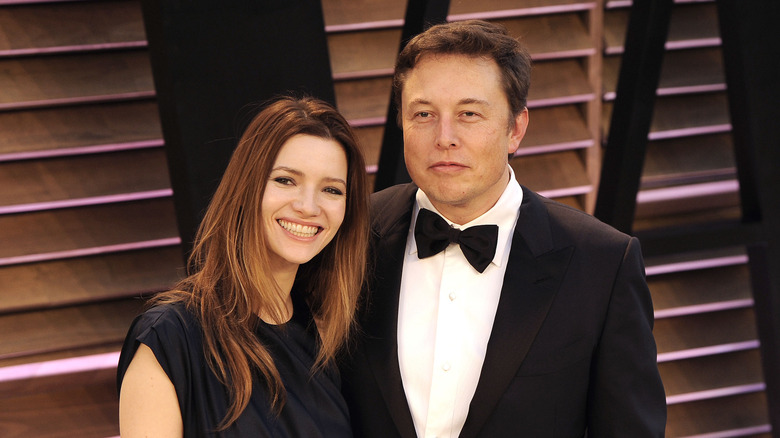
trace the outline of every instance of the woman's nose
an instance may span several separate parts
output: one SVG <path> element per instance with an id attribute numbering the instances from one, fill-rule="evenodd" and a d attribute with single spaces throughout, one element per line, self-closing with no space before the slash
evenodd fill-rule
<path id="1" fill-rule="evenodd" d="M 313 190 L 301 190 L 293 203 L 293 208 L 306 216 L 316 216 L 320 211 L 317 193 Z"/>

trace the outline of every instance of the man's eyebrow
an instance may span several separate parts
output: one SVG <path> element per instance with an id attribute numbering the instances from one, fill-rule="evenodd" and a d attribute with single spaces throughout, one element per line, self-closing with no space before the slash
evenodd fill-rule
<path id="1" fill-rule="evenodd" d="M 462 105 L 469 104 L 476 104 L 488 106 L 491 104 L 488 101 L 476 98 L 464 98 L 459 101 L 458 104 Z"/>

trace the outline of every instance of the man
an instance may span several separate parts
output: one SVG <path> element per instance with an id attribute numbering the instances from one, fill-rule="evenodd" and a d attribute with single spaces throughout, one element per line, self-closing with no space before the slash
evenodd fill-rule
<path id="1" fill-rule="evenodd" d="M 345 397 L 349 401 L 355 436 L 372 437 L 649 437 L 663 436 L 666 418 L 665 397 L 656 362 L 656 347 L 652 334 L 653 312 L 638 241 L 575 209 L 546 199 L 517 184 L 507 157 L 516 151 L 530 121 L 526 103 L 530 74 L 530 58 L 526 50 L 501 27 L 480 20 L 437 25 L 410 41 L 398 58 L 394 80 L 394 94 L 403 131 L 405 163 L 414 184 L 394 186 L 372 196 L 374 272 L 360 319 L 360 336 L 342 370 Z"/>

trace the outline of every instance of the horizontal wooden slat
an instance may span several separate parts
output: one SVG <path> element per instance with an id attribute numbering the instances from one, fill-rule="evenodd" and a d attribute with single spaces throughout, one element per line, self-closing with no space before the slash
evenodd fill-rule
<path id="1" fill-rule="evenodd" d="M 723 65 L 722 54 L 719 48 L 698 48 L 686 50 L 667 51 L 664 55 L 657 93 L 663 95 L 724 90 L 726 86 Z M 622 58 L 618 55 L 604 57 L 603 78 L 604 98 L 608 100 L 614 99 L 620 65 Z"/>
<path id="2" fill-rule="evenodd" d="M 374 126 L 359 127 L 355 128 L 355 132 L 358 138 L 367 166 L 375 172 L 378 165 L 381 152 L 382 142 L 384 130 L 384 125 Z"/>
<path id="3" fill-rule="evenodd" d="M 390 28 L 353 32 L 335 33 L 329 34 L 327 38 L 331 67 L 334 77 L 338 79 L 351 76 L 364 76 L 387 75 L 392 73 L 400 42 L 401 28 Z"/>
<path id="4" fill-rule="evenodd" d="M 0 109 L 15 109 L 87 101 L 91 102 L 143 96 L 147 97 L 154 94 L 154 87 L 148 54 L 144 49 L 123 51 L 8 59 L 0 59 L 0 70 L 8 73 L 0 76 Z"/>
<path id="5" fill-rule="evenodd" d="M 0 194 L 0 211 L 29 207 L 29 210 L 46 209 L 48 205 L 56 206 L 61 203 L 84 201 L 89 198 L 119 197 L 146 192 L 170 192 L 170 182 L 167 171 L 165 152 L 162 148 L 133 150 L 113 153 L 12 162 L 0 164 L 0 184 L 4 189 Z"/>
<path id="6" fill-rule="evenodd" d="M 700 393 L 698 398 L 710 398 L 707 392 L 715 396 L 718 389 L 741 387 L 763 383 L 760 352 L 757 348 L 742 351 L 660 363 L 659 369 L 666 391 L 667 398 L 684 400 L 686 393 L 693 399 Z"/>
<path id="7" fill-rule="evenodd" d="M 366 77 L 391 74 L 393 69 L 400 42 L 401 28 L 361 30 L 360 31 L 332 33 L 327 36 L 332 70 L 335 78 L 339 79 L 355 77 Z M 577 14 L 557 14 L 522 18 L 504 19 L 494 21 L 504 25 L 529 48 L 533 57 L 538 60 L 586 56 L 595 54 L 595 48 L 581 17 Z M 567 32 L 559 32 L 564 27 Z"/>
<path id="8" fill-rule="evenodd" d="M 0 403 L 3 414 L 0 415 L 0 435 L 9 438 L 21 438 L 34 436 L 40 438 L 64 438 L 76 436 L 90 437 L 107 437 L 119 435 L 118 420 L 118 398 L 108 390 L 109 384 L 87 386 L 79 389 L 35 396 L 26 396 Z M 46 417 L 46 422 L 40 419 Z"/>
<path id="9" fill-rule="evenodd" d="M 633 229 L 636 231 L 672 227 L 700 225 L 725 222 L 739 222 L 741 214 L 738 192 L 728 193 L 669 200 L 657 203 L 638 203 Z"/>
<path id="10" fill-rule="evenodd" d="M 642 188 L 650 188 L 684 184 L 690 184 L 736 178 L 736 167 L 732 137 L 729 133 L 687 137 L 649 142 L 645 160 L 642 178 Z"/>
<path id="11" fill-rule="evenodd" d="M 766 395 L 762 392 L 753 393 L 682 404 L 670 405 L 667 409 L 667 422 L 666 437 L 678 437 L 711 434 L 710 436 L 748 436 L 757 437 L 762 428 L 766 434 L 769 425 Z M 727 434 L 730 430 L 734 434 Z"/>
<path id="12" fill-rule="evenodd" d="M 649 134 L 650 139 L 656 140 L 687 136 L 727 132 L 731 129 L 727 97 L 723 92 L 703 94 L 659 97 L 655 101 L 655 106 Z M 602 121 L 603 132 L 608 134 L 611 114 L 613 106 L 611 102 L 605 102 L 603 106 Z"/>
<path id="13" fill-rule="evenodd" d="M 0 330 L 4 335 L 4 341 L 0 347 L 0 359 L 46 352 L 53 352 L 93 346 L 108 345 L 120 347 L 131 321 L 140 312 L 144 301 L 134 298 L 121 300 L 45 310 L 0 315 Z"/>
<path id="14" fill-rule="evenodd" d="M 591 187 L 584 165 L 577 151 L 565 151 L 556 153 L 525 156 L 513 158 L 510 163 L 520 184 L 551 198 L 580 195 L 589 191 Z"/>
<path id="15" fill-rule="evenodd" d="M 529 125 L 525 136 L 516 155 L 523 155 L 589 147 L 595 144 L 580 108 L 576 105 L 563 105 L 541 108 L 532 108 L 529 112 Z"/>
<path id="16" fill-rule="evenodd" d="M 732 266 L 724 266 L 707 269 L 685 271 L 653 276 L 648 277 L 648 284 L 652 294 L 655 311 L 666 311 L 683 308 L 710 306 L 718 303 L 751 300 L 752 296 L 749 273 L 746 265 L 736 265 Z"/>
<path id="17" fill-rule="evenodd" d="M 675 5 L 672 12 L 666 46 L 669 49 L 678 49 L 696 47 L 710 47 L 720 45 L 716 6 L 713 1 L 708 3 L 680 4 Z M 604 23 L 605 53 L 610 54 L 622 53 L 628 21 L 629 9 L 615 9 L 605 11 Z"/>
<path id="18" fill-rule="evenodd" d="M 596 2 L 587 0 L 525 0 L 521 3 L 514 0 L 486 0 L 478 2 L 463 0 L 452 0 L 450 4 L 450 19 L 483 18 L 506 15 L 524 15 L 567 12 L 568 11 L 579 11 L 592 9 L 596 6 Z"/>
<path id="19" fill-rule="evenodd" d="M 537 107 L 588 101 L 596 95 L 588 82 L 581 64 L 575 60 L 560 60 L 556 61 L 539 62 L 535 65 L 532 75 L 532 81 L 534 85 L 529 91 L 529 108 Z M 334 84 L 337 104 L 341 112 L 350 120 L 373 120 L 384 123 L 391 92 L 391 79 L 386 77 L 339 81 Z"/>
<path id="20" fill-rule="evenodd" d="M 3 139 L 0 143 L 0 160 L 33 158 L 52 155 L 81 153 L 97 149 L 109 150 L 152 145 L 162 145 L 162 135 L 156 102 L 152 100 L 136 101 L 17 111 L 0 112 L 0 125 L 3 129 Z"/>
<path id="21" fill-rule="evenodd" d="M 379 23 L 372 26 L 377 26 L 384 22 L 393 21 L 393 25 L 399 25 L 405 16 L 406 0 L 324 0 L 322 4 L 324 20 L 326 28 L 336 26 L 355 25 L 353 24 Z"/>
<path id="22" fill-rule="evenodd" d="M 98 301 L 126 297 L 135 297 L 170 288 L 183 276 L 183 255 L 179 245 L 161 248 L 124 252 L 88 257 L 0 267 L 0 282 L 3 286 L 0 292 L 0 314 L 37 308 L 58 307 L 91 301 Z"/>
<path id="23" fill-rule="evenodd" d="M 375 28 L 389 25 L 396 26 L 402 25 L 405 13 L 406 2 L 401 0 L 324 0 L 323 5 L 323 11 L 326 28 L 341 30 L 359 28 Z M 459 0 L 450 3 L 449 16 L 449 21 L 471 18 L 488 19 L 509 16 L 523 16 L 537 14 L 543 14 L 590 10 L 596 7 L 596 3 L 592 1 L 574 0 L 527 0 L 520 3 L 510 0 L 491 0 L 480 2 L 471 2 Z"/>
<path id="24" fill-rule="evenodd" d="M 48 4 L 29 4 L 0 8 L 0 56 L 15 56 L 33 53 L 60 52 L 130 46 L 146 46 L 140 1 L 108 1 L 92 2 L 80 1 Z"/>
<path id="25" fill-rule="evenodd" d="M 515 37 L 528 48 L 534 59 L 555 59 L 596 55 L 596 50 L 593 41 L 584 22 L 585 18 L 579 14 L 552 14 L 520 18 L 495 20 L 496 23 L 503 24 L 509 31 Z"/>
<path id="26" fill-rule="evenodd" d="M 0 375 L 2 375 L 6 367 L 22 366 L 26 367 L 45 362 L 73 359 L 74 360 L 81 360 L 85 357 L 96 355 L 116 354 L 121 348 L 121 344 L 110 344 L 106 345 L 84 346 L 65 350 L 46 352 L 28 352 L 23 356 L 4 358 L 0 359 Z"/>
<path id="27" fill-rule="evenodd" d="M 70 384 L 69 378 L 79 383 L 88 378 L 82 377 L 62 376 L 57 387 L 53 385 L 51 391 L 43 392 L 15 391 L 8 397 L 0 397 L 0 436 L 11 438 L 37 437 L 42 438 L 93 437 L 118 436 L 118 395 L 116 389 L 115 369 L 98 372 L 89 372 L 88 383 L 78 385 Z"/>
<path id="28" fill-rule="evenodd" d="M 178 235 L 173 204 L 170 198 L 150 200 L 20 214 L 0 216 L 0 239 L 3 243 L 0 247 L 0 266 L 27 256 L 34 258 L 47 253 L 59 254 L 93 250 L 101 247 L 131 245 L 137 242 L 176 238 Z"/>
<path id="29" fill-rule="evenodd" d="M 757 338 L 754 313 L 752 308 L 747 308 L 670 318 L 660 319 L 655 322 L 654 334 L 657 344 L 659 354 L 673 352 L 679 352 L 694 349 L 755 340 Z"/>

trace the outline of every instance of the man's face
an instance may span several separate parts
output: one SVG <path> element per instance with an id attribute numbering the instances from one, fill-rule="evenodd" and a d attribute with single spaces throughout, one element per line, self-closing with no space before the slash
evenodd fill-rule
<path id="1" fill-rule="evenodd" d="M 463 55 L 427 55 L 408 73 L 401 95 L 401 108 L 405 161 L 410 177 L 426 194 L 438 210 L 453 222 L 463 224 L 476 218 L 492 207 L 504 191 L 510 175 L 507 167 L 508 155 L 516 151 L 523 136 L 528 122 L 528 114 L 526 109 L 510 123 L 510 106 L 502 88 L 499 68 L 493 59 L 471 57 Z"/>

